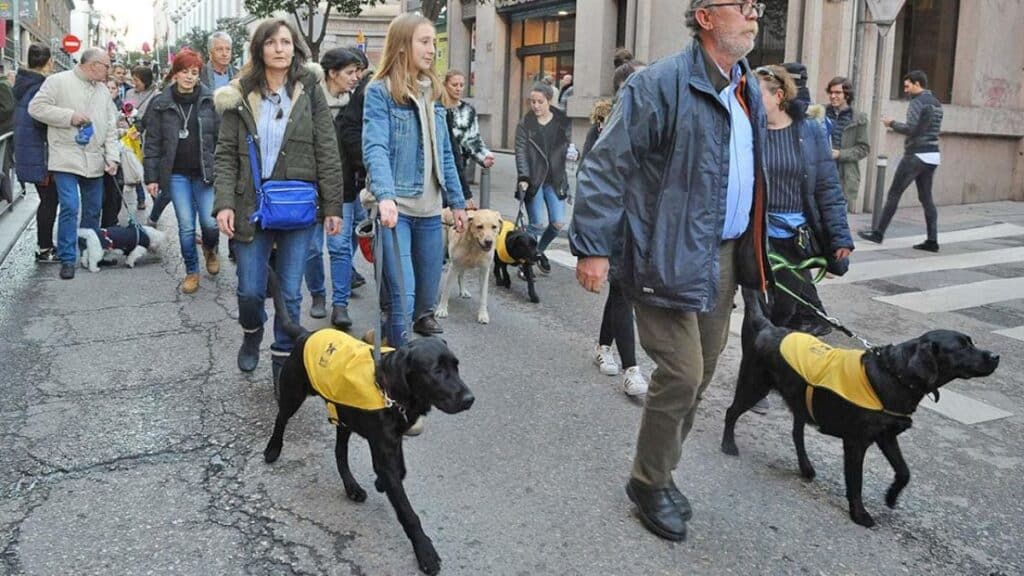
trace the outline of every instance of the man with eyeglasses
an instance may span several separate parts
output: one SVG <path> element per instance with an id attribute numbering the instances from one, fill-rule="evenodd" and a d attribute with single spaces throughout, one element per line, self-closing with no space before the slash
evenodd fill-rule
<path id="1" fill-rule="evenodd" d="M 109 56 L 103 49 L 91 48 L 83 52 L 79 64 L 73 69 L 49 76 L 29 104 L 28 113 L 36 120 L 47 125 L 48 168 L 53 174 L 58 194 L 59 213 L 58 222 L 57 256 L 61 263 L 60 278 L 68 280 L 74 278 L 77 259 L 77 228 L 99 228 L 103 194 L 103 174 L 116 174 L 119 160 L 116 124 L 118 113 L 106 87 L 107 76 L 111 65 Z"/>
<path id="2" fill-rule="evenodd" d="M 693 424 L 700 399 L 714 373 L 719 355 L 726 343 L 737 283 L 764 292 L 768 289 L 765 178 L 761 153 L 766 136 L 766 119 L 758 82 L 744 57 L 753 49 L 764 3 L 690 0 L 685 20 L 695 40 L 679 54 L 661 60 L 634 75 L 620 89 L 618 102 L 598 141 L 582 165 L 570 238 L 572 250 L 578 256 L 577 279 L 586 290 L 600 292 L 611 268 L 623 291 L 634 301 L 640 344 L 657 366 L 651 378 L 627 492 L 646 527 L 661 538 L 678 541 L 686 538 L 686 524 L 692 513 L 690 504 L 673 482 L 672 472 L 679 462 L 682 444 Z"/>

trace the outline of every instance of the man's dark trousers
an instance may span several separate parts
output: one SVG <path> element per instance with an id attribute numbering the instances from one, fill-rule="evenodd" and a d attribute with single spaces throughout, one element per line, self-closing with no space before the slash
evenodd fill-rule
<path id="1" fill-rule="evenodd" d="M 927 240 L 931 242 L 937 242 L 937 212 L 932 194 L 933 177 L 937 166 L 925 163 L 914 154 L 906 154 L 901 160 L 895 174 L 877 230 L 880 234 L 884 234 L 894 216 L 903 193 L 911 183 L 916 183 L 919 200 L 924 210 L 927 232 Z"/>

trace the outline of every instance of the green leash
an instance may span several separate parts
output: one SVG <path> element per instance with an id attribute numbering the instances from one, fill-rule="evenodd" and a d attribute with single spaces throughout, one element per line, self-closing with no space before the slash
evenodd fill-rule
<path id="1" fill-rule="evenodd" d="M 819 284 L 826 276 L 827 259 L 821 256 L 808 258 L 797 263 L 792 263 L 778 253 L 770 252 L 768 258 L 773 274 L 788 272 L 792 274 L 801 282 L 807 282 L 800 272 L 812 268 L 818 268 L 817 272 L 813 276 L 811 284 Z M 777 281 L 775 287 L 812 311 L 823 320 L 849 337 L 858 340 L 865 348 L 870 349 L 875 347 L 864 338 L 858 335 L 844 325 L 836 318 L 828 315 L 819 308 L 804 299 Z"/>

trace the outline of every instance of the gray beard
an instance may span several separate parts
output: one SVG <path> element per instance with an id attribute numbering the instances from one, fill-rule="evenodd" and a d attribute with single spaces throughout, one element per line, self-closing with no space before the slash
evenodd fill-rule
<path id="1" fill-rule="evenodd" d="M 742 35 L 728 36 L 716 32 L 715 38 L 718 46 L 724 52 L 737 62 L 742 59 L 754 49 L 754 42 L 747 42 L 746 38 Z"/>

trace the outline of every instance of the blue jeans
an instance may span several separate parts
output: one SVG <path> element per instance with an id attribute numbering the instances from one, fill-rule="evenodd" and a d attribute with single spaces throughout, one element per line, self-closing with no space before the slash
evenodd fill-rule
<path id="1" fill-rule="evenodd" d="M 341 232 L 334 236 L 327 236 L 326 239 L 330 262 L 332 286 L 332 305 L 347 307 L 351 293 L 352 264 L 353 248 L 352 240 L 354 202 L 343 204 L 343 219 Z M 305 279 L 311 295 L 326 295 L 323 257 L 324 228 L 322 223 L 318 223 L 312 236 L 306 262 Z"/>
<path id="2" fill-rule="evenodd" d="M 199 272 L 199 264 L 195 238 L 196 220 L 198 216 L 201 229 L 204 249 L 216 251 L 219 239 L 218 225 L 212 214 L 214 199 L 213 186 L 200 179 L 173 173 L 170 177 L 170 196 L 178 222 L 180 247 L 186 268 L 186 274 L 195 274 Z"/>
<path id="3" fill-rule="evenodd" d="M 99 229 L 104 189 L 103 177 L 88 178 L 65 172 L 53 172 L 57 190 L 59 208 L 57 246 L 57 256 L 63 264 L 75 264 L 77 260 L 77 232 L 79 227 Z"/>
<path id="4" fill-rule="evenodd" d="M 538 238 L 538 252 L 543 253 L 558 234 L 559 230 L 564 227 L 565 213 L 565 207 L 564 200 L 558 198 L 553 187 L 545 183 L 526 204 L 527 215 L 529 223 L 528 230 L 532 235 Z M 542 208 L 546 206 L 548 216 L 546 228 L 540 224 L 542 220 Z"/>
<path id="5" fill-rule="evenodd" d="M 387 318 L 385 333 L 390 346 L 397 347 L 405 343 L 412 320 L 432 315 L 437 301 L 443 263 L 442 225 L 440 216 L 426 217 L 415 217 L 399 214 L 396 227 L 399 245 L 401 271 L 404 284 L 405 295 L 399 294 L 397 283 L 399 264 L 395 258 L 395 251 L 392 230 L 383 228 L 377 231 L 378 237 L 383 241 L 384 289 L 388 295 Z M 405 315 L 401 315 L 403 296 Z"/>
<path id="6" fill-rule="evenodd" d="M 240 324 L 245 332 L 251 332 L 261 328 L 267 319 L 264 305 L 267 291 L 268 268 L 271 249 L 276 246 L 276 272 L 288 312 L 297 323 L 300 316 L 301 288 L 306 256 L 315 227 L 311 226 L 302 230 L 284 231 L 263 230 L 257 226 L 253 239 L 248 242 L 235 240 L 236 269 L 238 278 L 237 294 Z M 275 318 L 274 333 L 274 342 L 271 347 L 272 354 L 279 356 L 287 355 L 295 345 L 290 336 L 283 331 L 277 318 Z"/>

